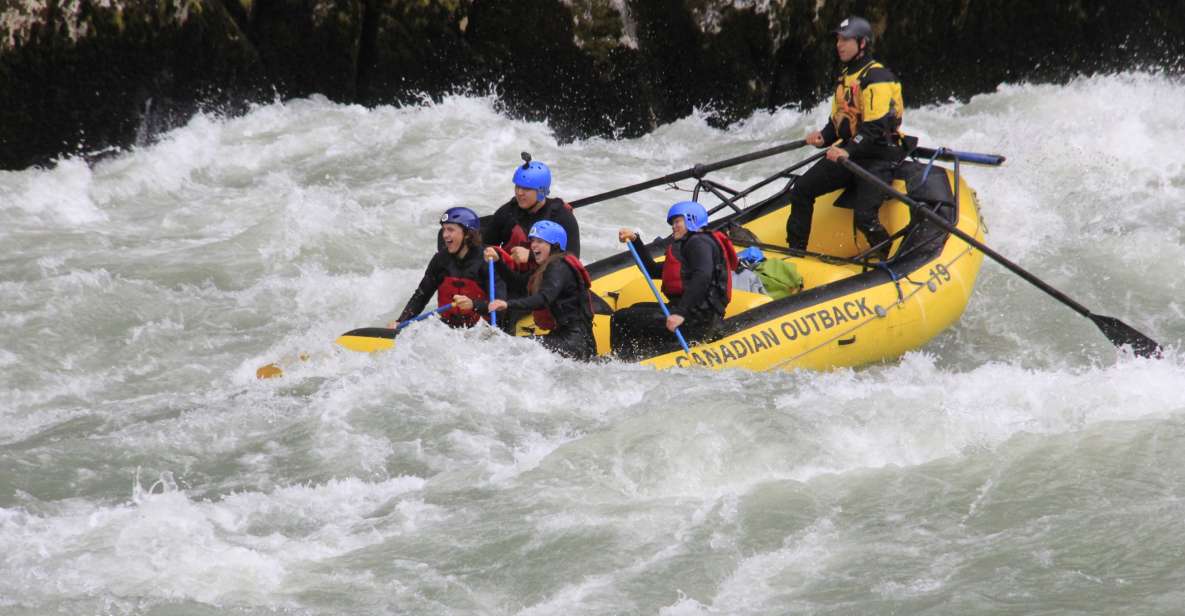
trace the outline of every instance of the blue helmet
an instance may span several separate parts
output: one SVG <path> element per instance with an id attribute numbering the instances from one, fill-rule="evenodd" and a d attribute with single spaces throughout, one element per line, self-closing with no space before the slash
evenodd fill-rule
<path id="1" fill-rule="evenodd" d="M 560 225 L 552 221 L 544 220 L 536 223 L 532 226 L 528 234 L 528 238 L 536 238 L 548 243 L 558 245 L 561 250 L 566 250 L 567 242 L 567 234 L 564 228 Z"/>
<path id="2" fill-rule="evenodd" d="M 549 192 L 551 181 L 551 173 L 548 167 L 540 161 L 528 161 L 517 167 L 513 177 L 513 182 L 515 186 L 536 190 L 538 202 L 545 200 Z"/>
<path id="3" fill-rule="evenodd" d="M 445 211 L 440 218 L 441 225 L 448 223 L 457 224 L 469 230 L 479 230 L 480 224 L 478 215 L 471 209 L 464 207 L 453 207 Z"/>
<path id="4" fill-rule="evenodd" d="M 755 246 L 751 246 L 738 253 L 738 258 L 743 264 L 751 265 L 759 263 L 765 259 L 764 255 L 760 248 Z"/>
<path id="5" fill-rule="evenodd" d="M 698 231 L 705 227 L 708 222 L 708 214 L 705 208 L 697 202 L 693 201 L 683 201 L 673 205 L 669 210 L 667 216 L 667 221 L 669 225 L 674 217 L 680 216 L 684 217 L 686 229 L 690 232 Z"/>

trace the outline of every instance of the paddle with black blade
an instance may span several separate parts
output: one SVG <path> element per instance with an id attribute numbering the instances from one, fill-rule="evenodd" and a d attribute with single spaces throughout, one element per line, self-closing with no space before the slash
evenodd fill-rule
<path id="1" fill-rule="evenodd" d="M 927 217 L 934 223 L 990 257 L 1014 273 L 1082 315 L 1090 319 L 1115 346 L 1129 345 L 1134 353 L 1139 357 L 1162 358 L 1162 346 L 1149 337 L 1116 318 L 1095 314 L 1080 304 L 982 243 L 952 225 L 937 214 L 925 208 L 907 196 L 897 191 L 876 176 L 845 158 L 840 161 L 843 166 L 863 180 L 872 184 L 909 206 L 911 210 Z"/>
<path id="2" fill-rule="evenodd" d="M 654 179 L 595 195 L 575 200 L 569 203 L 574 208 L 578 208 L 665 184 L 669 184 L 691 178 L 699 178 L 710 172 L 783 153 L 806 145 L 806 140 L 798 140 L 792 142 L 724 160 L 706 164 L 698 164 L 691 168 Z"/>

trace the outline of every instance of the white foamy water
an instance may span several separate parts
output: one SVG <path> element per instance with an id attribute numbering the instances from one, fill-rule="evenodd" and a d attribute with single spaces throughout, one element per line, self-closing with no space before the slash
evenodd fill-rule
<path id="1" fill-rule="evenodd" d="M 531 342 L 423 323 L 406 332 L 396 350 L 376 356 L 333 351 L 331 340 L 346 329 L 385 323 L 401 309 L 434 249 L 439 212 L 459 203 L 487 214 L 510 196 L 510 177 L 522 149 L 553 167 L 553 194 L 573 199 L 796 139 L 822 122 L 825 110 L 764 112 L 725 132 L 693 116 L 638 139 L 558 144 L 546 125 L 507 120 L 488 98 L 455 97 L 423 107 L 366 109 L 309 99 L 261 107 L 238 119 L 199 117 L 154 144 L 89 166 L 70 159 L 51 169 L 0 174 L 0 613 L 207 614 L 471 613 L 475 614 L 1056 613 L 1178 613 L 1184 604 L 1185 364 L 1177 350 L 1185 336 L 1185 236 L 1185 113 L 1165 103 L 1185 96 L 1185 84 L 1158 75 L 1083 77 L 1066 87 L 1010 85 L 970 101 L 910 110 L 906 127 L 928 144 L 1007 155 L 1003 169 L 963 167 L 982 202 L 990 245 L 1099 314 L 1117 317 L 1171 348 L 1163 361 L 1136 359 L 1116 351 L 1093 324 L 988 260 L 963 320 L 923 349 L 892 363 L 830 373 L 662 372 L 615 362 L 587 365 L 556 358 Z M 615 253 L 619 225 L 663 234 L 665 208 L 686 193 L 654 190 L 578 210 L 586 262 Z M 809 154 L 798 152 L 713 174 L 721 182 L 740 187 Z M 256 381 L 257 366 L 304 351 L 314 357 L 281 380 Z"/>

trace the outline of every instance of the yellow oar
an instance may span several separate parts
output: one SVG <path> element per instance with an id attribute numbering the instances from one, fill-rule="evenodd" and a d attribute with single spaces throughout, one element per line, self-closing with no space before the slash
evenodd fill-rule
<path id="1" fill-rule="evenodd" d="M 338 337 L 334 342 L 338 345 L 351 351 L 371 353 L 391 349 L 394 345 L 394 339 L 399 331 L 412 323 L 423 320 L 433 315 L 448 311 L 453 305 L 449 303 L 435 309 L 399 323 L 395 328 L 363 328 L 352 330 Z M 270 363 L 257 369 L 256 373 L 257 379 L 268 379 L 283 376 L 283 369 L 280 364 L 294 362 L 282 360 L 280 362 Z M 300 361 L 307 361 L 310 357 L 308 353 L 300 353 L 298 357 Z"/>

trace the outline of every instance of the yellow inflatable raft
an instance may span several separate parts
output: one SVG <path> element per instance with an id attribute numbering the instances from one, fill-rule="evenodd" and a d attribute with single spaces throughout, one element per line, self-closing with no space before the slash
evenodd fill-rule
<path id="1" fill-rule="evenodd" d="M 841 206 L 841 191 L 825 195 L 815 202 L 810 246 L 805 252 L 786 249 L 785 225 L 789 212 L 789 191 L 797 177 L 793 172 L 822 154 L 800 162 L 740 192 L 704 178 L 704 173 L 793 150 L 806 144 L 799 141 L 669 175 L 573 202 L 574 206 L 586 205 L 672 182 L 697 178 L 693 200 L 705 189 L 720 199 L 708 228 L 716 230 L 747 230 L 747 240 L 733 239 L 739 250 L 751 244 L 762 248 L 767 259 L 780 259 L 795 267 L 805 281 L 801 291 L 778 299 L 735 289 L 717 337 L 683 350 L 674 337 L 642 352 L 629 351 L 641 363 L 659 368 L 825 369 L 866 364 L 892 358 L 924 345 L 959 319 L 970 299 L 984 254 L 1093 322 L 1116 347 L 1130 349 L 1137 357 L 1162 357 L 1162 346 L 1117 318 L 1096 314 L 982 243 L 985 231 L 976 196 L 959 175 L 959 161 L 998 166 L 1005 158 L 997 155 L 917 148 L 913 154 L 929 161 L 907 160 L 898 166 L 891 187 L 852 163 L 844 163 L 860 180 L 874 182 L 890 198 L 879 211 L 881 222 L 894 237 L 886 260 L 867 258 L 869 248 L 853 229 L 852 211 Z M 588 265 L 595 297 L 594 334 L 599 355 L 609 355 L 624 342 L 611 340 L 612 314 L 638 303 L 654 301 L 652 287 L 627 251 Z M 347 349 L 366 353 L 392 348 L 396 329 L 364 328 L 343 334 L 336 343 Z M 779 179 L 789 180 L 782 190 L 750 207 L 737 207 L 739 199 Z M 519 336 L 543 334 L 527 316 L 515 326 Z M 656 240 L 645 247 L 656 261 L 661 259 L 669 238 Z M 279 362 L 259 368 L 258 378 L 270 378 L 284 374 Z M 954 169 L 933 165 L 936 160 L 954 161 Z"/>

